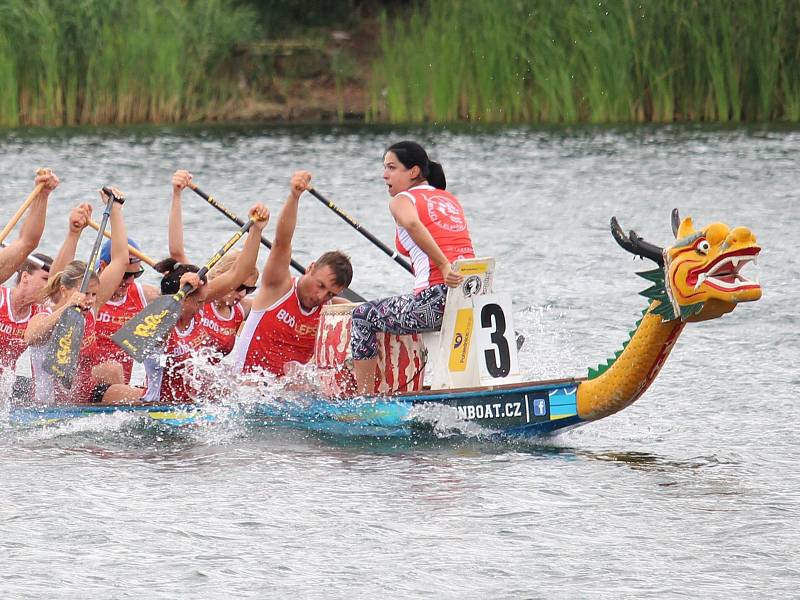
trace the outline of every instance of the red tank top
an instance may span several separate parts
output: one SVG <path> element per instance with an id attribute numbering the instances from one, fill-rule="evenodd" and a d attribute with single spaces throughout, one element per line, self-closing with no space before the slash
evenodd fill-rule
<path id="1" fill-rule="evenodd" d="M 474 251 L 465 215 L 457 198 L 445 190 L 440 190 L 428 185 L 419 185 L 399 194 L 408 197 L 414 205 L 420 219 L 446 257 L 451 263 L 460 258 L 474 258 Z M 398 225 L 394 241 L 399 252 L 411 258 L 415 278 L 414 293 L 445 282 L 441 272 L 430 258 L 413 240 L 407 231 Z"/>
<path id="2" fill-rule="evenodd" d="M 11 304 L 11 289 L 0 285 L 0 368 L 14 369 L 18 358 L 28 347 L 24 340 L 24 335 L 31 317 L 40 310 L 39 305 L 35 304 L 30 306 L 26 315 L 20 317 L 14 316 Z"/>
<path id="3" fill-rule="evenodd" d="M 188 360 L 197 354 L 200 348 L 206 345 L 207 341 L 205 332 L 200 324 L 201 317 L 199 311 L 194 317 L 188 328 L 182 331 L 175 327 L 168 338 L 158 365 L 152 365 L 153 369 L 148 369 L 148 361 L 144 362 L 148 373 L 147 389 L 144 400 L 154 402 L 159 400 L 163 402 L 186 403 L 191 403 L 195 394 L 189 378 Z"/>
<path id="4" fill-rule="evenodd" d="M 251 310 L 234 350 L 235 362 L 245 372 L 264 369 L 279 376 L 284 375 L 284 367 L 289 362 L 307 363 L 313 355 L 315 339 L 321 312 L 319 306 L 307 312 L 301 305 L 296 290 L 297 280 L 293 278 L 292 287 L 285 295 L 268 308 L 260 310 Z"/>
<path id="5" fill-rule="evenodd" d="M 88 401 L 88 397 L 94 388 L 95 382 L 91 374 L 92 368 L 102 362 L 97 360 L 97 356 L 96 345 L 97 341 L 96 326 L 96 318 L 93 312 L 89 310 L 83 312 L 85 325 L 84 332 L 84 337 L 82 341 L 78 362 L 78 370 L 76 378 L 73 384 L 73 390 L 78 390 L 82 402 Z"/>
<path id="6" fill-rule="evenodd" d="M 225 318 L 220 315 L 213 302 L 206 302 L 200 310 L 200 324 L 206 335 L 205 345 L 209 348 L 223 356 L 230 354 L 234 347 L 239 327 L 244 320 L 244 308 L 239 304 L 234 305 L 230 316 Z M 218 362 L 218 359 L 212 359 L 211 362 Z"/>
<path id="7" fill-rule="evenodd" d="M 123 368 L 126 383 L 130 382 L 131 373 L 133 365 L 133 359 L 111 340 L 111 336 L 115 333 L 131 318 L 142 310 L 147 304 L 143 288 L 137 283 L 128 286 L 125 298 L 119 301 L 109 301 L 99 308 L 96 325 L 97 341 L 95 348 L 97 365 L 110 360 L 120 363 Z"/>

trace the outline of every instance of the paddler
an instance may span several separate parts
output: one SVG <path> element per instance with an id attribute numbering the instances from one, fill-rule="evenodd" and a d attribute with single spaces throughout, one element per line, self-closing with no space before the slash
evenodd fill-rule
<path id="1" fill-rule="evenodd" d="M 204 303 L 200 309 L 200 326 L 205 332 L 207 345 L 211 351 L 208 359 L 214 363 L 220 358 L 229 354 L 233 349 L 238 331 L 249 313 L 253 301 L 246 297 L 255 291 L 258 278 L 258 270 L 253 260 L 252 268 L 243 282 L 223 296 Z M 172 177 L 172 200 L 168 232 L 170 257 L 182 264 L 191 264 L 185 253 L 183 238 L 183 227 L 181 199 L 182 192 L 192 181 L 192 174 L 185 170 L 177 170 Z M 231 250 L 208 272 L 209 282 L 230 271 L 241 257 L 241 251 Z"/>
<path id="2" fill-rule="evenodd" d="M 147 388 L 143 400 L 149 402 L 185 403 L 194 401 L 197 393 L 192 387 L 187 367 L 191 360 L 213 348 L 215 343 L 202 326 L 202 307 L 207 303 L 217 301 L 239 288 L 251 275 L 257 260 L 262 233 L 269 220 L 269 211 L 264 204 L 256 204 L 251 208 L 250 215 L 255 220 L 249 231 L 242 251 L 231 269 L 207 281 L 201 280 L 197 273 L 200 269 L 195 265 L 181 263 L 172 258 L 157 263 L 155 269 L 164 274 L 160 286 L 163 295 L 174 295 L 188 282 L 194 289 L 181 303 L 181 313 L 175 326 L 168 337 L 162 354 L 147 359 L 144 363 L 147 376 Z"/>
<path id="3" fill-rule="evenodd" d="M 260 283 L 254 297 L 251 310 L 234 348 L 233 355 L 237 368 L 244 372 L 266 371 L 280 377 L 286 374 L 289 363 L 305 364 L 312 358 L 322 305 L 328 303 L 350 285 L 353 272 L 349 257 L 340 251 L 328 251 L 308 266 L 305 274 L 298 278 L 293 277 L 290 272 L 292 241 L 296 226 L 299 198 L 310 184 L 311 172 L 298 170 L 291 178 L 289 195 L 278 217 L 273 245 L 262 273 Z"/>
<path id="4" fill-rule="evenodd" d="M 110 262 L 100 275 L 92 273 L 86 294 L 79 291 L 87 266 L 83 261 L 73 260 L 80 232 L 89 224 L 92 206 L 84 203 L 72 211 L 69 218 L 69 232 L 53 264 L 50 279 L 40 294 L 44 303 L 41 311 L 32 317 L 25 334 L 25 340 L 31 348 L 32 368 L 36 400 L 43 404 L 107 403 L 119 403 L 135 400 L 141 396 L 142 390 L 124 384 L 121 364 L 111 361 L 101 362 L 95 352 L 96 333 L 95 328 L 97 309 L 109 300 L 119 285 L 129 261 L 126 232 L 122 215 L 123 193 L 111 187 L 116 199 L 112 204 L 110 215 L 112 249 Z M 70 389 L 66 389 L 42 368 L 47 343 L 63 312 L 71 307 L 80 307 L 84 318 L 84 331 L 76 372 Z M 105 205 L 109 199 L 102 190 L 100 195 Z"/>
<path id="5" fill-rule="evenodd" d="M 44 229 L 47 204 L 50 195 L 60 182 L 58 178 L 50 169 L 40 169 L 35 179 L 35 185 L 43 184 L 43 188 L 33 201 L 30 207 L 17 239 L 6 247 L 0 248 L 0 281 L 4 281 L 16 270 L 15 287 L 11 288 L 0 285 L 0 370 L 14 370 L 18 359 L 28 347 L 23 336 L 30 320 L 39 308 L 40 291 L 47 284 L 52 257 L 38 253 L 28 257 L 37 247 Z"/>
<path id="6" fill-rule="evenodd" d="M 99 362 L 112 361 L 120 364 L 123 370 L 123 383 L 129 384 L 134 360 L 110 339 L 124 324 L 161 294 L 159 288 L 153 285 L 140 283 L 136 280 L 145 272 L 141 259 L 129 252 L 129 259 L 121 281 L 109 300 L 100 307 L 97 314 L 96 329 L 97 338 L 95 352 Z M 107 240 L 102 246 L 96 267 L 98 273 L 102 273 L 111 261 L 111 240 Z M 128 245 L 138 250 L 139 247 L 135 240 L 128 238 Z"/>

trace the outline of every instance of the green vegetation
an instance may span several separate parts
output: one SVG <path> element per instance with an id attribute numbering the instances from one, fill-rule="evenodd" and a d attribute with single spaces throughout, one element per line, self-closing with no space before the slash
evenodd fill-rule
<path id="1" fill-rule="evenodd" d="M 238 93 L 232 67 L 236 44 L 255 38 L 254 10 L 234 6 L 231 0 L 158 0 L 0 0 L 0 126 L 53 125 L 178 121 L 204 118 L 209 107 L 220 106 Z"/>
<path id="2" fill-rule="evenodd" d="M 292 118 L 341 120 L 364 113 L 367 121 L 528 123 L 800 120 L 800 2 L 793 0 L 429 0 L 155 0 L 0 0 L 0 127 Z"/>
<path id="3" fill-rule="evenodd" d="M 800 2 L 789 0 L 437 0 L 414 10 L 405 19 L 382 19 L 381 55 L 375 63 L 368 119 L 375 121 L 408 122 L 469 120 L 487 122 L 668 122 L 677 120 L 748 121 L 800 119 Z"/>

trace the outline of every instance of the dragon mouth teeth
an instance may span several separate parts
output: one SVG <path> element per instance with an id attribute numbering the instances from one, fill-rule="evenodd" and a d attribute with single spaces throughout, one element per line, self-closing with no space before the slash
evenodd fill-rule
<path id="1" fill-rule="evenodd" d="M 748 279 L 740 273 L 741 269 L 749 262 L 755 262 L 758 253 L 746 255 L 735 255 L 724 258 L 712 266 L 707 272 L 698 274 L 697 282 L 694 287 L 694 291 L 698 289 L 704 284 L 725 291 L 732 291 L 749 288 L 759 287 L 759 282 Z"/>
<path id="2" fill-rule="evenodd" d="M 704 283 L 707 278 L 707 274 L 703 273 L 698 276 L 698 279 L 696 285 L 694 286 L 694 290 L 697 290 Z"/>

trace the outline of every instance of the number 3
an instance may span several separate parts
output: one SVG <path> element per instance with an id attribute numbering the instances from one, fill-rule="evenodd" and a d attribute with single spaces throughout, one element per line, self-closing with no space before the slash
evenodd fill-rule
<path id="1" fill-rule="evenodd" d="M 501 307 L 497 304 L 486 304 L 481 311 L 481 325 L 483 329 L 491 328 L 494 321 L 494 330 L 490 336 L 491 342 L 495 345 L 497 350 L 492 348 L 484 350 L 484 355 L 487 369 L 490 375 L 498 378 L 505 377 L 509 374 L 511 366 L 511 360 L 508 342 L 505 336 L 506 328 L 506 323 L 505 316 Z"/>

